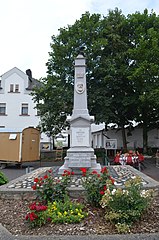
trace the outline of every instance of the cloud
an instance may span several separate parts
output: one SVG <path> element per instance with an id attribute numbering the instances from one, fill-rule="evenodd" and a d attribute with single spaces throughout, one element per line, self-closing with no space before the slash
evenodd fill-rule
<path id="1" fill-rule="evenodd" d="M 45 64 L 48 60 L 49 56 L 48 52 L 50 51 L 51 35 L 58 35 L 58 28 L 74 24 L 76 19 L 80 19 L 81 15 L 87 11 L 94 13 L 100 13 L 106 16 L 108 13 L 108 9 L 114 9 L 117 7 L 122 10 L 123 14 L 126 14 L 137 11 L 143 11 L 146 7 L 151 10 L 153 8 L 158 12 L 159 8 L 157 0 L 131 0 L 127 1 L 121 0 L 82 0 L 78 1 L 72 0 L 15 0 L 7 0 L 3 1 L 0 1 L 0 7 L 1 11 L 0 18 L 1 40 L 0 49 L 0 75 L 16 66 L 25 72 L 26 69 L 31 68 L 35 78 L 46 77 L 46 68 Z"/>

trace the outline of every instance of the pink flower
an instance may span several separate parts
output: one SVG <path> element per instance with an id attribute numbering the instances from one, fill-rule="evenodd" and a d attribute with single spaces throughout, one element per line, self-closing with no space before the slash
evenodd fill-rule
<path id="1" fill-rule="evenodd" d="M 51 222 L 51 218 L 49 217 L 48 216 L 47 221 Z"/>

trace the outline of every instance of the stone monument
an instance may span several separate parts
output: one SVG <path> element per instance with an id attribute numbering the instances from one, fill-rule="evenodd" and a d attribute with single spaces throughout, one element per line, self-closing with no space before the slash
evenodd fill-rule
<path id="1" fill-rule="evenodd" d="M 94 153 L 94 149 L 91 146 L 91 124 L 95 118 L 89 115 L 87 104 L 87 98 L 86 75 L 86 61 L 83 53 L 81 51 L 75 59 L 75 68 L 74 91 L 74 104 L 73 109 L 72 116 L 67 117 L 67 120 L 70 124 L 70 147 L 67 151 L 67 155 L 64 160 L 64 164 L 59 168 L 58 174 L 62 174 L 64 170 L 74 171 L 75 173 L 79 173 L 81 168 L 86 168 L 90 170 L 95 170 L 99 173 L 101 169 L 101 165 L 96 161 L 96 157 Z"/>

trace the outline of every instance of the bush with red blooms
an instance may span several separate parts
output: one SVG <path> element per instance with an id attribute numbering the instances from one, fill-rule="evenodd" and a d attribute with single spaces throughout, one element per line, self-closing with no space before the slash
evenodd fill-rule
<path id="1" fill-rule="evenodd" d="M 26 220 L 29 224 L 31 228 L 38 226 L 40 227 L 46 223 L 48 221 L 46 220 L 50 221 L 49 220 L 48 218 L 47 220 L 47 214 L 46 209 L 47 211 L 47 206 L 46 206 L 41 203 L 39 203 L 33 202 L 33 203 L 29 205 L 29 211 L 26 216 L 25 218 Z"/>
<path id="2" fill-rule="evenodd" d="M 82 172 L 82 184 L 85 189 L 85 193 L 86 199 L 91 205 L 98 207 L 100 207 L 100 202 L 102 198 L 102 197 L 107 189 L 108 188 L 112 190 L 114 187 L 114 180 L 110 175 L 106 167 L 103 167 L 99 173 L 96 171 L 91 171 L 93 172 L 87 171 L 87 169 L 86 168 L 82 168 L 80 169 Z"/>
<path id="3" fill-rule="evenodd" d="M 34 184 L 32 187 L 33 190 L 36 190 L 37 198 L 40 201 L 45 203 L 52 202 L 58 200 L 64 200 L 64 198 L 67 193 L 67 189 L 69 182 L 70 184 L 71 176 L 75 173 L 65 170 L 61 177 L 58 178 L 54 176 L 52 170 L 48 170 L 44 176 L 39 178 L 35 178 L 34 180 Z"/>

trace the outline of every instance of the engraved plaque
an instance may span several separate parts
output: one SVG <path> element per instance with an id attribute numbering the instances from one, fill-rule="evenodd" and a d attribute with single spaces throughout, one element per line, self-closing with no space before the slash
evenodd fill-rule
<path id="1" fill-rule="evenodd" d="M 89 147 L 89 129 L 88 127 L 82 128 L 78 128 L 72 127 L 72 146 L 85 146 Z"/>
<path id="2" fill-rule="evenodd" d="M 77 73 L 76 76 L 78 78 L 83 78 L 84 77 L 84 73 Z"/>
<path id="3" fill-rule="evenodd" d="M 91 157 L 89 153 L 71 153 L 69 157 L 69 161 L 68 166 L 71 167 L 77 168 L 80 167 L 89 167 L 87 168 L 91 167 Z"/>

